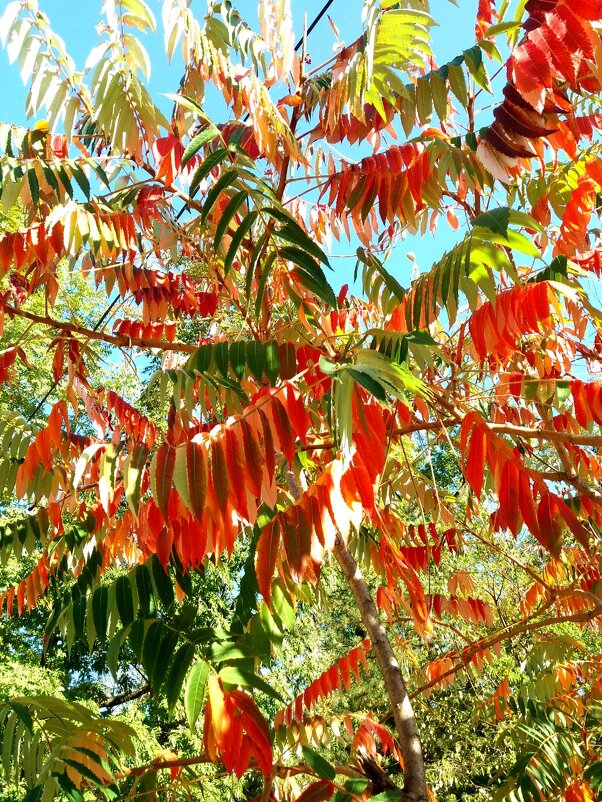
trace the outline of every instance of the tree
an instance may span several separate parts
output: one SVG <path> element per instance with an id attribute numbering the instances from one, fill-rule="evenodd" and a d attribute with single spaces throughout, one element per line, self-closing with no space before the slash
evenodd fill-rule
<path id="1" fill-rule="evenodd" d="M 35 2 L 15 1 L 4 10 L 0 32 L 29 87 L 28 114 L 47 116 L 30 129 L 0 125 L 3 205 L 11 210 L 19 199 L 26 219 L 0 237 L 3 318 L 33 322 L 54 357 L 46 420 L 34 424 L 15 411 L 2 437 L 4 483 L 14 498 L 2 535 L 2 550 L 34 557 L 33 568 L 0 596 L 0 607 L 12 622 L 48 604 L 44 654 L 83 643 L 123 683 L 139 670 L 145 678 L 133 695 L 153 694 L 164 722 L 183 711 L 196 740 L 140 763 L 133 727 L 80 702 L 45 696 L 11 698 L 2 708 L 4 773 L 27 788 L 26 800 L 194 797 L 200 779 L 235 774 L 247 798 L 424 800 L 453 744 L 454 731 L 437 732 L 438 705 L 454 726 L 460 697 L 505 739 L 500 771 L 483 767 L 483 793 L 523 800 L 589 801 L 602 786 L 599 632 L 602 604 L 599 463 L 602 386 L 585 374 L 599 368 L 601 314 L 587 294 L 601 267 L 597 230 L 590 227 L 602 184 L 597 106 L 600 84 L 599 3 L 528 0 L 512 20 L 507 3 L 480 2 L 474 45 L 437 68 L 430 45 L 427 3 L 365 0 L 361 36 L 318 68 L 306 68 L 307 35 L 295 49 L 288 2 L 260 3 L 261 34 L 255 34 L 229 2 L 212 1 L 202 22 L 180 0 L 165 0 L 162 10 L 167 56 L 181 48 L 185 68 L 167 120 L 146 87 L 151 64 L 136 31 L 154 31 L 154 15 L 142 0 L 105 3 L 101 40 L 80 74 Z M 311 681 L 294 628 L 311 606 L 327 604 L 331 557 L 346 584 L 348 619 L 338 641 L 347 650 Z M 386 266 L 401 238 L 461 224 L 466 234 L 406 288 Z M 93 383 L 88 366 L 95 342 L 134 354 L 155 371 L 137 400 Z M 106 289 L 108 307 L 96 322 L 57 305 L 64 267 Z M 363 685 L 370 662 L 378 668 L 384 689 L 364 700 L 346 696 L 339 743 L 324 753 L 319 732 L 336 724 L 320 713 L 335 691 Z M 326 278 L 330 237 L 357 242 L 361 297 L 334 291 Z M 29 343 L 16 335 L 0 356 L 0 380 L 27 382 Z M 223 95 L 231 120 L 213 122 L 202 105 L 208 83 Z M 493 122 L 478 128 L 475 100 L 485 92 L 494 95 Z M 355 162 L 337 157 L 337 145 L 360 144 L 366 156 Z M 500 93 L 486 66 L 491 60 L 508 77 Z M 222 605 L 216 617 L 207 599 Z"/>

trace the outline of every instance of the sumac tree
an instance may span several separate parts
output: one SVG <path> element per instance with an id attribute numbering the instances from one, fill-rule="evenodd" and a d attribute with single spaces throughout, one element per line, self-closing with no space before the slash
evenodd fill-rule
<path id="1" fill-rule="evenodd" d="M 142 766 L 130 727 L 75 702 L 39 696 L 9 700 L 1 712 L 5 777 L 27 787 L 26 800 L 193 798 L 200 780 L 217 772 L 260 778 L 257 799 L 432 800 L 415 706 L 425 719 L 437 716 L 438 692 L 472 681 L 471 700 L 489 725 L 512 718 L 517 760 L 502 776 L 491 767 L 490 787 L 501 799 L 590 801 L 602 786 L 600 750 L 602 681 L 595 637 L 602 613 L 600 464 L 602 385 L 590 377 L 601 367 L 602 319 L 590 291 L 602 268 L 596 217 L 600 191 L 601 3 L 527 0 L 512 19 L 508 3 L 480 2 L 474 42 L 447 64 L 436 65 L 426 1 L 365 0 L 359 37 L 317 69 L 306 66 L 307 36 L 296 49 L 288 0 L 261 0 L 257 34 L 228 1 L 212 0 L 203 19 L 184 0 L 163 0 L 161 11 L 167 55 L 184 59 L 167 117 L 146 88 L 151 65 L 138 34 L 155 31 L 155 15 L 142 0 L 105 1 L 99 44 L 80 73 L 34 0 L 15 0 L 4 9 L 0 34 L 28 86 L 27 112 L 40 120 L 29 129 L 0 124 L 2 203 L 23 208 L 23 223 L 0 234 L 0 319 L 6 331 L 0 362 L 0 381 L 26 383 L 29 367 L 27 334 L 11 337 L 15 319 L 33 325 L 53 356 L 47 394 L 29 418 L 7 408 L 0 419 L 0 482 L 21 514 L 8 518 L 0 539 L 2 553 L 33 556 L 33 569 L 0 594 L 0 612 L 12 619 L 47 606 L 45 649 L 81 641 L 115 673 L 126 655 L 145 677 L 139 691 L 165 700 L 166 715 L 182 710 L 203 741 L 196 754 L 163 753 Z M 279 692 L 270 680 L 281 643 L 294 640 L 295 607 L 324 600 L 320 570 L 329 559 L 337 563 L 361 618 L 355 645 L 300 691 Z M 245 558 L 228 627 L 202 627 L 196 617 L 197 577 L 244 545 Z M 370 662 L 381 674 L 385 695 L 336 730 L 347 757 L 336 765 L 321 753 L 319 730 L 329 729 L 329 701 L 363 679 Z M 89 367 L 96 342 L 134 355 L 156 369 L 138 401 L 94 384 Z M 402 238 L 458 229 L 454 245 L 406 286 L 395 274 Z M 107 309 L 95 324 L 58 303 L 64 265 L 106 290 Z M 331 238 L 357 246 L 357 295 L 327 282 Z M 499 676 L 505 653 L 517 642 L 527 653 L 524 675 Z M 209 83 L 223 96 L 229 116 L 212 121 L 203 103 Z M 383 754 L 401 766 L 403 789 L 379 767 Z M 520 592 L 512 604 L 495 589 L 508 575 Z M 477 115 L 477 106 L 488 92 L 494 105 Z M 363 158 L 340 157 L 358 143 Z M 488 594 L 483 571 L 494 571 Z"/>

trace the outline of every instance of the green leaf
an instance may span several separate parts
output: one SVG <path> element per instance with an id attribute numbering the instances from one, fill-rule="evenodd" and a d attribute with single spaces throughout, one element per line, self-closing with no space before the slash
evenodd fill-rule
<path id="1" fill-rule="evenodd" d="M 158 689 L 155 683 L 155 669 L 158 661 L 161 657 L 160 652 L 160 644 L 165 628 L 163 623 L 159 621 L 154 621 L 150 625 L 145 633 L 141 653 L 142 663 L 153 688 L 155 691 Z"/>
<path id="2" fill-rule="evenodd" d="M 247 343 L 243 341 L 235 341 L 230 344 L 229 351 L 229 362 L 233 372 L 239 382 L 240 381 L 244 373 L 246 365 L 246 353 Z"/>
<path id="3" fill-rule="evenodd" d="M 320 247 L 315 244 L 303 230 L 295 226 L 287 225 L 282 227 L 274 233 L 278 237 L 292 244 L 300 247 L 302 251 L 310 254 L 326 265 L 330 266 L 326 256 Z"/>
<path id="4" fill-rule="evenodd" d="M 206 346 L 215 365 L 224 378 L 228 378 L 229 374 L 228 365 L 229 367 L 229 343 L 224 341 L 212 344 L 211 346 Z M 206 370 L 208 372 L 211 365 L 209 364 Z"/>
<path id="5" fill-rule="evenodd" d="M 520 28 L 522 24 L 522 20 L 511 20 L 491 25 L 487 28 L 483 35 L 485 38 L 494 37 L 498 35 L 512 30 L 516 30 Z"/>
<path id="6" fill-rule="evenodd" d="M 115 583 L 115 595 L 118 612 L 123 625 L 126 626 L 134 621 L 134 610 L 132 590 L 128 576 L 120 576 Z"/>
<path id="7" fill-rule="evenodd" d="M 255 275 L 256 266 L 260 258 L 264 251 L 264 247 L 268 240 L 268 233 L 266 230 L 259 238 L 255 244 L 249 261 L 246 267 L 245 290 L 246 299 L 250 299 L 252 282 Z"/>
<path id="8" fill-rule="evenodd" d="M 585 778 L 595 791 L 602 791 L 602 760 L 595 760 L 584 772 L 584 780 Z"/>
<path id="9" fill-rule="evenodd" d="M 67 798 L 71 802 L 85 802 L 84 796 L 82 794 L 66 774 L 58 774 L 54 775 L 59 785 Z"/>
<path id="10" fill-rule="evenodd" d="M 280 229 L 275 232 L 276 236 L 301 247 L 305 251 L 310 253 L 327 266 L 330 266 L 327 256 L 324 252 L 299 225 L 296 221 L 285 212 L 275 207 L 271 207 L 263 210 L 267 214 L 284 224 Z"/>
<path id="11" fill-rule="evenodd" d="M 368 374 L 353 368 L 349 367 L 345 370 L 351 375 L 354 380 L 379 400 L 383 402 L 387 400 L 387 395 L 382 385 Z"/>
<path id="12" fill-rule="evenodd" d="M 71 199 L 74 194 L 72 185 L 69 177 L 65 169 L 61 164 L 57 168 L 57 172 L 59 176 L 65 190 Z"/>
<path id="13" fill-rule="evenodd" d="M 156 771 L 147 771 L 136 781 L 134 799 L 147 800 L 149 802 L 158 799 L 157 793 L 158 787 Z"/>
<path id="14" fill-rule="evenodd" d="M 136 518 L 137 518 L 143 468 L 149 453 L 147 446 L 142 443 L 136 443 L 133 448 L 132 453 L 128 456 L 124 470 L 124 494 L 129 507 Z"/>
<path id="15" fill-rule="evenodd" d="M 428 330 L 415 330 L 404 335 L 404 339 L 409 343 L 413 343 L 417 345 L 436 346 L 436 342 Z"/>
<path id="16" fill-rule="evenodd" d="M 214 125 L 209 125 L 192 139 L 186 148 L 182 157 L 181 168 L 183 169 L 188 163 L 198 152 L 203 146 L 213 141 L 219 134 L 219 129 Z"/>
<path id="17" fill-rule="evenodd" d="M 188 671 L 195 653 L 195 648 L 193 644 L 189 643 L 185 643 L 176 651 L 173 657 L 167 678 L 165 692 L 169 710 L 171 715 L 179 697 L 185 677 Z"/>
<path id="18" fill-rule="evenodd" d="M 205 688 L 209 670 L 208 664 L 204 661 L 197 661 L 192 667 L 186 684 L 184 702 L 187 720 L 192 731 L 200 713 L 205 695 Z"/>
<path id="19" fill-rule="evenodd" d="M 418 118 L 421 125 L 425 125 L 430 122 L 432 115 L 433 100 L 431 93 L 431 86 L 427 77 L 421 77 L 417 79 L 416 88 L 416 97 Z"/>
<path id="20" fill-rule="evenodd" d="M 55 175 L 51 169 L 46 165 L 42 165 L 43 174 L 46 180 L 57 194 L 60 192 L 59 185 Z"/>
<path id="21" fill-rule="evenodd" d="M 151 678 L 151 683 L 156 690 L 160 688 L 167 674 L 172 656 L 176 647 L 178 639 L 178 633 L 168 627 L 164 627 L 158 650 L 158 654 L 154 666 Z"/>
<path id="22" fill-rule="evenodd" d="M 85 625 L 86 603 L 85 597 L 78 593 L 72 601 L 73 615 L 73 620 L 75 628 L 75 631 L 78 637 L 83 640 L 85 636 Z"/>
<path id="23" fill-rule="evenodd" d="M 336 775 L 336 771 L 334 767 L 320 755 L 312 749 L 306 746 L 302 746 L 303 758 L 311 769 L 320 777 L 334 782 Z"/>
<path id="24" fill-rule="evenodd" d="M 341 371 L 338 377 L 338 381 L 335 387 L 335 404 L 336 418 L 338 430 L 339 440 L 342 451 L 346 454 L 350 453 L 353 428 L 352 406 L 353 386 L 352 378 L 347 371 Z"/>
<path id="25" fill-rule="evenodd" d="M 280 366 L 279 347 L 277 343 L 264 343 L 264 356 L 265 360 L 264 369 L 267 376 L 271 384 L 274 385 L 278 379 Z"/>
<path id="26" fill-rule="evenodd" d="M 107 665 L 116 681 L 118 678 L 118 661 L 119 653 L 124 642 L 129 633 L 130 627 L 129 626 L 123 628 L 116 633 L 111 640 L 107 651 L 107 655 L 106 659 Z"/>
<path id="27" fill-rule="evenodd" d="M 405 290 L 402 286 L 375 256 L 369 250 L 359 247 L 356 252 L 358 259 L 372 271 L 378 273 L 382 278 L 387 289 L 399 303 L 402 301 L 406 294 Z"/>
<path id="28" fill-rule="evenodd" d="M 272 251 L 261 266 L 261 275 L 259 280 L 255 302 L 255 315 L 258 316 L 261 309 L 263 298 L 272 266 L 276 257 L 276 251 Z"/>
<path id="29" fill-rule="evenodd" d="M 140 609 L 145 616 L 155 612 L 154 593 L 150 572 L 146 564 L 141 564 L 136 567 L 135 572 L 135 576 L 138 599 Z"/>
<path id="30" fill-rule="evenodd" d="M 212 355 L 214 349 L 212 345 L 205 344 L 201 346 L 198 350 L 193 353 L 189 359 L 186 366 L 188 370 L 194 371 L 200 373 L 207 373 L 211 367 Z"/>
<path id="31" fill-rule="evenodd" d="M 228 275 L 237 252 L 245 236 L 251 228 L 258 215 L 258 212 L 252 211 L 242 220 L 235 233 L 232 238 L 230 246 L 226 257 L 224 261 L 224 275 Z"/>
<path id="32" fill-rule="evenodd" d="M 128 640 L 133 651 L 139 661 L 142 661 L 142 651 L 144 644 L 147 627 L 148 622 L 138 617 L 130 627 L 129 636 Z"/>
<path id="33" fill-rule="evenodd" d="M 42 802 L 43 797 L 44 793 L 44 786 L 37 785 L 30 789 L 23 798 L 22 802 Z"/>
<path id="34" fill-rule="evenodd" d="M 319 363 L 319 368 L 325 375 L 332 376 L 336 374 L 340 369 L 340 365 L 332 361 L 325 356 L 320 354 Z"/>
<path id="35" fill-rule="evenodd" d="M 210 657 L 212 663 L 237 661 L 244 660 L 255 654 L 254 650 L 241 644 L 229 640 L 225 642 L 214 642 L 211 644 Z"/>
<path id="36" fill-rule="evenodd" d="M 81 167 L 77 164 L 71 164 L 71 174 L 80 188 L 86 199 L 89 201 L 91 189 L 89 180 Z"/>
<path id="37" fill-rule="evenodd" d="M 276 580 L 272 586 L 272 607 L 273 613 L 278 617 L 281 627 L 292 632 L 295 622 L 295 612 L 289 597 L 286 596 L 281 587 L 280 580 Z"/>
<path id="38" fill-rule="evenodd" d="M 263 343 L 256 341 L 250 341 L 246 347 L 246 358 L 248 367 L 253 376 L 261 383 L 262 383 L 265 366 L 265 349 Z"/>
<path id="39" fill-rule="evenodd" d="M 466 108 L 468 104 L 468 90 L 464 72 L 460 64 L 464 61 L 463 56 L 459 64 L 455 66 L 452 62 L 448 66 L 448 78 L 451 91 L 463 107 Z"/>
<path id="40" fill-rule="evenodd" d="M 448 102 L 448 97 L 446 81 L 439 70 L 433 70 L 430 75 L 430 87 L 434 108 L 441 122 L 447 118 Z"/>
<path id="41" fill-rule="evenodd" d="M 214 241 L 214 249 L 218 250 L 223 237 L 226 232 L 231 221 L 238 210 L 249 197 L 247 190 L 241 190 L 232 197 L 223 211 L 215 230 Z"/>
<path id="42" fill-rule="evenodd" d="M 220 195 L 238 176 L 238 171 L 235 169 L 228 169 L 222 174 L 208 192 L 202 211 L 201 217 L 201 221 L 205 222 L 210 212 Z"/>
<path id="43" fill-rule="evenodd" d="M 33 735 L 34 729 L 33 719 L 28 709 L 22 704 L 14 700 L 8 700 L 7 704 L 16 714 L 19 719 L 23 722 L 30 735 Z"/>
<path id="44" fill-rule="evenodd" d="M 402 795 L 401 790 L 387 790 L 371 798 L 371 802 L 400 802 Z"/>
<path id="45" fill-rule="evenodd" d="M 205 113 L 200 105 L 193 99 L 187 96 L 176 93 L 166 93 L 165 96 L 177 104 L 187 109 L 200 118 L 204 123 L 211 124 L 210 120 Z"/>
<path id="46" fill-rule="evenodd" d="M 465 62 L 468 69 L 476 84 L 487 92 L 491 92 L 491 85 L 483 61 L 483 57 L 481 49 L 478 45 L 476 45 L 462 52 L 465 57 Z"/>
<path id="47" fill-rule="evenodd" d="M 352 778 L 344 782 L 345 789 L 353 793 L 357 794 L 361 794 L 367 788 L 368 784 L 368 780 L 363 778 Z"/>
<path id="48" fill-rule="evenodd" d="M 190 197 L 193 197 L 202 181 L 208 176 L 210 172 L 224 160 L 228 155 L 228 149 L 221 148 L 209 154 L 200 166 L 198 167 L 193 176 L 190 184 L 189 191 Z"/>
<path id="49" fill-rule="evenodd" d="M 333 308 L 337 308 L 337 300 L 334 292 L 328 283 L 324 273 L 321 268 L 312 258 L 310 254 L 300 248 L 294 247 L 286 246 L 279 249 L 281 257 L 293 262 L 297 265 L 297 273 L 302 284 Z"/>
<path id="50" fill-rule="evenodd" d="M 220 671 L 219 676 L 225 684 L 236 686 L 250 687 L 260 691 L 284 704 L 284 698 L 264 680 L 256 674 L 249 671 L 242 670 L 237 666 L 228 665 L 223 667 Z"/>
<path id="51" fill-rule="evenodd" d="M 164 568 L 156 555 L 152 555 L 151 560 L 151 567 L 154 585 L 162 605 L 167 610 L 171 607 L 174 601 L 174 595 L 173 586 L 168 571 Z"/>
<path id="52" fill-rule="evenodd" d="M 471 220 L 472 227 L 480 227 L 488 229 L 493 232 L 506 237 L 508 231 L 508 227 L 510 220 L 510 209 L 506 207 L 501 207 L 493 210 L 482 213 Z"/>
<path id="53" fill-rule="evenodd" d="M 33 204 L 36 206 L 39 204 L 40 195 L 39 197 L 39 184 L 36 173 L 35 169 L 36 168 L 32 167 L 27 170 L 27 179 L 28 183 Z"/>

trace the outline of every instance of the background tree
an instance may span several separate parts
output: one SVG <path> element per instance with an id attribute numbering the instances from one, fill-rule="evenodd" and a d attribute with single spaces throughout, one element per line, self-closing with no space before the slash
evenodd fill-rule
<path id="1" fill-rule="evenodd" d="M 153 12 L 140 0 L 105 3 L 99 44 L 79 73 L 36 3 L 16 0 L 4 10 L 0 33 L 29 86 L 28 113 L 46 117 L 29 129 L 0 125 L 2 202 L 24 216 L 1 235 L 2 313 L 8 339 L 0 358 L 0 380 L 18 403 L 2 429 L 2 483 L 10 495 L 1 543 L 3 553 L 32 560 L 0 597 L 11 635 L 26 617 L 46 613 L 41 662 L 88 652 L 86 704 L 67 694 L 11 697 L 2 707 L 4 773 L 31 800 L 99 798 L 193 798 L 204 792 L 270 799 L 405 800 L 492 798 L 589 802 L 602 785 L 600 750 L 600 465 L 601 386 L 585 373 L 599 367 L 600 319 L 586 289 L 601 270 L 595 216 L 602 175 L 598 154 L 599 4 L 528 0 L 512 20 L 510 4 L 480 3 L 474 45 L 439 67 L 431 50 L 427 3 L 366 0 L 360 37 L 319 68 L 306 67 L 307 34 L 296 49 L 288 2 L 260 2 L 260 33 L 254 33 L 229 2 L 211 2 L 202 21 L 181 0 L 165 0 L 162 15 L 168 58 L 180 47 L 185 65 L 169 120 L 147 90 L 150 62 L 137 33 L 156 29 Z M 389 268 L 401 238 L 435 231 L 438 223 L 458 230 L 458 242 L 405 288 Z M 357 240 L 359 296 L 334 291 L 326 279 L 329 238 Z M 99 358 L 119 351 L 156 370 L 143 388 L 95 371 Z M 42 395 L 32 358 L 46 345 L 53 359 L 47 394 Z M 225 122 L 209 120 L 203 101 L 211 83 L 229 109 Z M 479 128 L 475 100 L 486 91 L 494 95 L 493 121 Z M 80 298 L 105 290 L 108 304 L 99 317 Z M 338 156 L 339 143 L 361 145 L 359 162 Z M 499 91 L 486 65 L 492 60 L 507 77 Z M 309 648 L 326 632 L 318 661 Z M 99 698 L 114 676 L 114 697 Z"/>

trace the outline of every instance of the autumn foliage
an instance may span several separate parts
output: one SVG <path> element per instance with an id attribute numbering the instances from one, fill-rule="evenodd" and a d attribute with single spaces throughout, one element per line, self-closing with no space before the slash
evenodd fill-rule
<path id="1" fill-rule="evenodd" d="M 479 715 L 496 727 L 512 719 L 519 759 L 491 781 L 498 799 L 591 802 L 602 788 L 600 630 L 602 610 L 601 382 L 602 317 L 591 291 L 602 273 L 598 208 L 602 182 L 599 97 L 602 93 L 602 3 L 529 0 L 514 21 L 506 3 L 479 2 L 474 43 L 445 65 L 435 63 L 427 3 L 365 0 L 361 36 L 313 70 L 306 63 L 307 39 L 295 50 L 289 1 L 262 0 L 257 34 L 228 2 L 213 2 L 204 20 L 177 0 L 162 0 L 166 56 L 184 58 L 184 72 L 169 98 L 171 116 L 153 100 L 147 86 L 150 63 L 138 34 L 155 31 L 154 14 L 141 0 L 105 3 L 100 45 L 79 73 L 36 3 L 9 2 L 0 23 L 1 37 L 29 85 L 28 114 L 47 120 L 31 129 L 0 123 L 1 202 L 22 211 L 21 224 L 0 234 L 0 381 L 4 389 L 28 381 L 29 345 L 15 325 L 30 325 L 50 353 L 48 393 L 29 420 L 8 408 L 0 413 L 0 481 L 8 514 L 0 538 L 2 554 L 31 557 L 33 565 L 14 586 L 0 588 L 0 614 L 15 620 L 39 607 L 48 613 L 44 655 L 58 637 L 105 654 L 111 671 L 127 649 L 170 712 L 181 708 L 203 747 L 193 757 L 171 754 L 139 766 L 128 727 L 42 697 L 14 700 L 1 708 L 5 773 L 27 786 L 27 802 L 97 795 L 145 799 L 147 779 L 167 776 L 172 793 L 189 793 L 189 768 L 261 777 L 260 800 L 397 799 L 420 802 L 436 798 L 418 734 L 442 697 L 468 678 L 480 678 Z M 364 628 L 346 653 L 285 699 L 270 681 L 276 655 L 303 605 L 322 603 L 321 574 L 338 562 Z M 235 617 L 228 632 L 200 629 L 186 618 L 196 579 L 212 564 L 228 563 L 239 550 L 247 554 Z M 384 684 L 378 710 L 344 710 L 339 738 L 349 760 L 336 766 L 322 756 L 318 731 L 361 684 L 380 671 Z M 97 346 L 140 357 L 152 375 L 136 398 L 94 381 Z M 504 655 L 517 641 L 552 674 L 547 687 L 521 692 L 515 677 L 503 676 Z M 97 323 L 62 304 L 65 269 L 106 293 L 106 308 Z M 404 239 L 433 235 L 433 266 L 402 278 Z M 504 608 L 485 587 L 486 571 L 515 576 L 521 602 Z M 357 249 L 356 275 L 327 279 L 333 254 Z M 229 117 L 213 122 L 204 102 L 208 84 L 223 97 Z M 406 785 L 379 775 L 393 760 Z M 549 642 L 561 634 L 564 652 L 548 660 Z M 59 723 L 77 722 L 76 738 Z"/>

